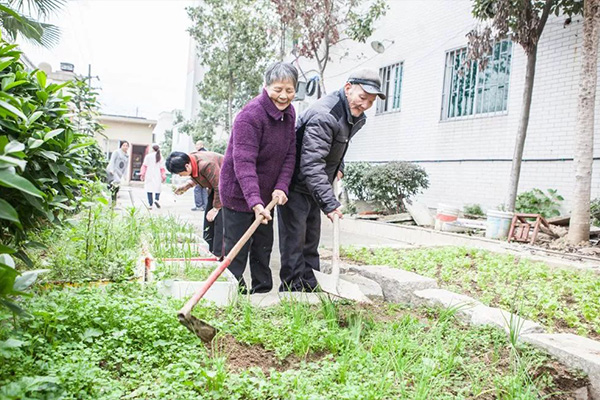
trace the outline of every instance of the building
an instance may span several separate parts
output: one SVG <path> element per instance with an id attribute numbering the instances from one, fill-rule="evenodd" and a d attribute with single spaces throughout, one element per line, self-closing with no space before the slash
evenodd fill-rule
<path id="1" fill-rule="evenodd" d="M 349 55 L 341 60 L 333 58 L 326 71 L 324 78 L 328 92 L 341 88 L 349 73 L 358 68 L 372 68 L 380 71 L 389 97 L 385 102 L 380 101 L 367 112 L 368 123 L 355 137 L 346 156 L 346 162 L 365 161 L 376 163 L 401 160 L 418 163 L 429 173 L 430 187 L 418 198 L 432 208 L 442 203 L 458 206 L 466 204 L 479 204 L 486 208 L 495 208 L 506 201 L 512 160 L 520 114 L 525 76 L 526 57 L 520 45 L 507 42 L 497 43 L 488 68 L 483 73 L 463 64 L 467 40 L 465 35 L 477 24 L 471 14 L 472 0 L 388 1 L 389 9 L 385 17 L 379 22 L 371 40 L 364 44 L 343 42 L 344 48 L 331 54 L 344 54 L 347 46 Z M 568 24 L 565 17 L 550 16 L 539 44 L 532 105 L 520 179 L 519 192 L 534 188 L 555 189 L 566 198 L 563 207 L 567 212 L 575 181 L 573 158 L 582 39 L 582 16 L 577 16 Z M 600 196 L 599 151 L 600 138 L 596 134 L 592 198 Z"/>
<path id="2" fill-rule="evenodd" d="M 117 150 L 120 146 L 122 140 L 127 140 L 130 144 L 129 152 L 130 162 L 127 181 L 140 181 L 140 171 L 143 161 L 144 156 L 147 154 L 149 147 L 153 142 L 153 132 L 156 125 L 157 121 L 139 117 L 126 116 L 102 114 L 99 118 L 99 122 L 105 126 L 105 130 L 100 134 L 95 135 L 99 145 L 109 158 L 113 151 Z"/>

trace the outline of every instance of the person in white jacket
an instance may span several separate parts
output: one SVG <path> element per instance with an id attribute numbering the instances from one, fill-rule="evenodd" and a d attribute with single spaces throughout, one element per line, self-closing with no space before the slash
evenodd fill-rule
<path id="1" fill-rule="evenodd" d="M 156 144 L 152 144 L 152 150 L 145 156 L 140 174 L 143 182 L 144 180 L 144 187 L 147 193 L 149 208 L 152 209 L 154 203 L 158 209 L 160 208 L 159 199 L 160 199 L 161 185 L 166 179 L 166 173 L 163 159 L 161 155 L 159 146 Z"/>
<path id="2" fill-rule="evenodd" d="M 125 178 L 129 163 L 129 158 L 128 154 L 129 146 L 129 142 L 125 140 L 120 140 L 120 149 L 113 151 L 106 169 L 108 184 L 109 189 L 111 193 L 111 197 L 114 205 L 117 199 L 117 195 L 120 187 L 121 180 Z"/>

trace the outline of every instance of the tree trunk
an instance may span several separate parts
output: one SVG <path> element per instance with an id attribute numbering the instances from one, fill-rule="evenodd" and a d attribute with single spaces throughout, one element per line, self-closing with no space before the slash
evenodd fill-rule
<path id="1" fill-rule="evenodd" d="M 537 43 L 531 50 L 527 57 L 526 74 L 521 113 L 512 164 L 509 187 L 509 195 L 507 205 L 508 210 L 514 212 L 518 188 L 523 153 L 529 120 L 533 88 L 534 84 L 535 69 L 537 56 Z"/>
<path id="2" fill-rule="evenodd" d="M 232 127 L 232 115 L 233 109 L 232 111 L 233 91 L 233 77 L 231 73 L 229 73 L 228 88 L 228 93 L 227 108 L 228 106 L 227 115 L 227 125 L 226 132 L 230 134 Z"/>
<path id="3" fill-rule="evenodd" d="M 569 227 L 568 240 L 572 245 L 589 240 L 590 224 L 590 205 L 593 158 L 593 143 L 595 104 L 597 77 L 597 66 L 600 17 L 600 0 L 585 0 L 584 7 L 584 16 L 582 58 L 582 63 L 579 87 L 579 97 L 575 139 L 575 152 L 574 156 L 575 170 L 575 184 L 572 208 L 572 213 Z"/>

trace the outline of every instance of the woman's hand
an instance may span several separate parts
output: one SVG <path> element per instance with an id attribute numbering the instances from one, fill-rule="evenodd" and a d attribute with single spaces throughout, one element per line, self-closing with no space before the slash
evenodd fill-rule
<path id="1" fill-rule="evenodd" d="M 261 223 L 264 224 L 268 224 L 268 222 L 273 219 L 272 218 L 269 210 L 265 209 L 263 205 L 259 204 L 258 204 L 253 207 L 253 211 L 255 212 L 255 216 L 258 220 L 261 216 L 264 217 Z"/>
<path id="2" fill-rule="evenodd" d="M 221 209 L 213 208 L 207 212 L 206 219 L 209 222 L 213 222 L 218 214 L 220 210 Z"/>
<path id="3" fill-rule="evenodd" d="M 288 201 L 288 197 L 286 195 L 282 190 L 277 189 L 273 191 L 272 196 L 273 199 L 277 198 L 278 200 L 277 205 L 283 205 Z"/>

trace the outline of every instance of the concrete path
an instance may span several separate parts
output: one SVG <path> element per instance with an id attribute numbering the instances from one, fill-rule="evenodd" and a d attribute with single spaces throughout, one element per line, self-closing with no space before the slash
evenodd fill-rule
<path id="1" fill-rule="evenodd" d="M 194 225 L 200 237 L 203 229 L 204 212 L 191 210 L 194 206 L 194 200 L 193 189 L 180 196 L 175 196 L 169 184 L 163 184 L 160 200 L 161 209 L 155 207 L 151 210 L 147 210 L 147 196 L 141 184 L 133 183 L 132 186 L 123 187 L 119 193 L 117 207 L 124 208 L 135 206 L 144 214 L 167 215 L 175 217 L 182 221 Z M 409 243 L 378 236 L 371 236 L 367 233 L 343 232 L 340 236 L 341 246 L 380 246 L 404 248 L 413 247 Z M 271 304 L 279 298 L 277 291 L 280 283 L 279 272 L 281 267 L 277 228 L 275 223 L 275 241 L 271 258 L 271 267 L 273 272 L 274 288 L 268 295 L 251 295 L 252 300 L 262 305 Z M 326 259 L 331 250 L 332 244 L 332 223 L 323 215 L 321 232 L 322 232 L 320 247 Z M 244 275 L 247 283 L 251 281 L 248 267 Z M 340 224 L 343 228 L 344 219 Z"/>

